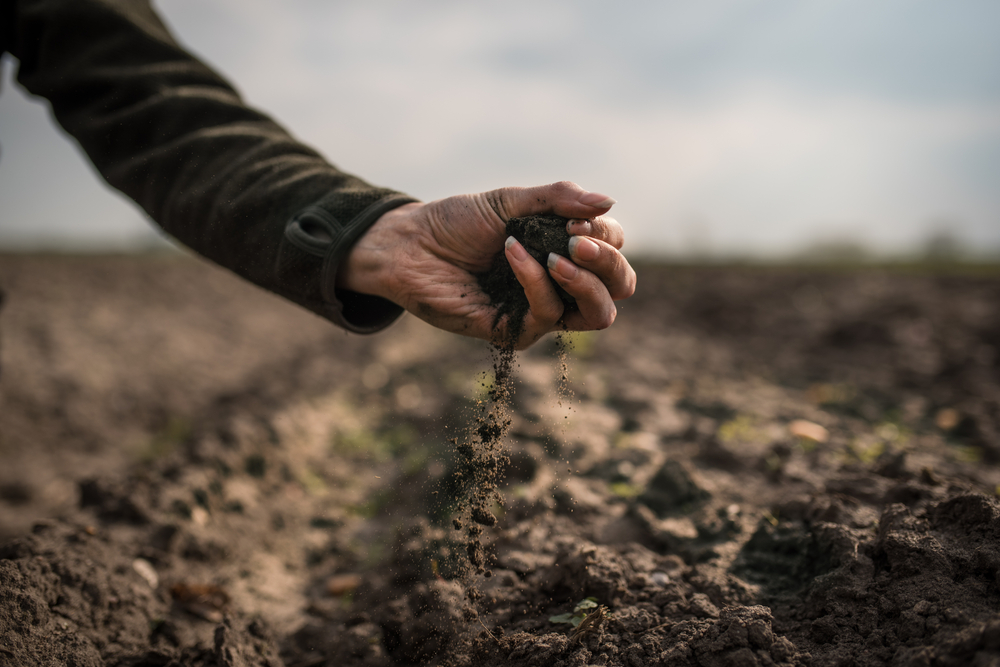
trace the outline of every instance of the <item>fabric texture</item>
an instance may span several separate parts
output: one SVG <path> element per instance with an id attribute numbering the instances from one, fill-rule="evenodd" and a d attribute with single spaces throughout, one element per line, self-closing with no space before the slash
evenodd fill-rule
<path id="1" fill-rule="evenodd" d="M 385 327 L 402 314 L 402 308 L 382 298 L 336 289 L 337 268 L 356 240 L 386 211 L 417 200 L 392 190 L 376 187 L 333 166 L 263 114 L 245 105 L 231 84 L 178 45 L 146 0 L 0 0 L 0 48 L 19 59 L 18 82 L 33 94 L 49 99 L 56 121 L 76 139 L 106 180 L 140 205 L 166 232 L 191 249 L 258 285 L 283 296 L 353 332 L 370 333 Z"/>

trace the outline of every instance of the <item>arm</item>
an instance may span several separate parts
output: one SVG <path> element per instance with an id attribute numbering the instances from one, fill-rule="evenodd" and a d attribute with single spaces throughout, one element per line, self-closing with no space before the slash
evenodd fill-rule
<path id="1" fill-rule="evenodd" d="M 5 21 L 0 33 L 3 47 L 21 60 L 18 79 L 31 92 L 49 99 L 57 120 L 78 141 L 107 181 L 140 204 L 166 231 L 207 258 L 357 333 L 375 332 L 392 322 L 405 308 L 434 325 L 466 335 L 492 339 L 493 311 L 475 285 L 474 272 L 484 270 L 493 256 L 504 249 L 504 221 L 515 216 L 546 212 L 593 221 L 572 226 L 569 232 L 592 237 L 573 246 L 572 262 L 554 257 L 548 272 L 578 301 L 579 311 L 563 317 L 563 308 L 540 264 L 520 254 L 516 243 L 505 250 L 532 306 L 518 347 L 526 346 L 551 329 L 601 329 L 615 319 L 614 300 L 631 295 L 635 275 L 620 254 L 621 228 L 610 218 L 593 217 L 606 213 L 613 201 L 568 183 L 455 197 L 424 205 L 405 195 L 372 186 L 333 167 L 263 114 L 247 107 L 224 79 L 179 47 L 145 0 L 0 0 Z"/>
<path id="2" fill-rule="evenodd" d="M 18 79 L 27 90 L 50 100 L 56 120 L 78 141 L 105 179 L 135 201 L 167 232 L 204 256 L 267 289 L 276 292 L 355 332 L 370 332 L 385 327 L 403 311 L 398 306 L 378 296 L 362 295 L 338 289 L 336 282 L 339 265 L 356 240 L 387 211 L 416 200 L 388 189 L 375 187 L 326 163 L 316 152 L 298 142 L 268 117 L 244 105 L 235 90 L 222 78 L 178 46 L 145 0 L 3 0 L 3 47 L 20 60 Z"/>

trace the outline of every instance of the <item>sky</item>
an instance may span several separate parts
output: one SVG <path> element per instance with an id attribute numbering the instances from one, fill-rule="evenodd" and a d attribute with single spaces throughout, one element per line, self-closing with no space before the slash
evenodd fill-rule
<path id="1" fill-rule="evenodd" d="M 857 243 L 885 256 L 917 254 L 930 236 L 947 232 L 978 254 L 1000 254 L 1000 21 L 1000 4 L 992 0 L 812 0 L 719 0 L 715 2 L 546 0 L 475 3 L 454 1 L 160 0 L 154 3 L 178 40 L 233 81 L 248 103 L 264 110 L 342 169 L 425 200 L 503 186 L 570 180 L 618 199 L 613 214 L 626 229 L 626 255 L 787 257 L 819 244 Z M 161 237 L 135 206 L 100 182 L 73 142 L 54 126 L 44 102 L 28 99 L 11 79 L 17 62 L 6 55 L 0 97 L 0 249 L 62 248 L 115 251 L 147 247 Z"/>

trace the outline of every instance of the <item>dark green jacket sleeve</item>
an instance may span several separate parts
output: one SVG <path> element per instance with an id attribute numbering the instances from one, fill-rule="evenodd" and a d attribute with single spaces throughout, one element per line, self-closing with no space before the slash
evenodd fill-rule
<path id="1" fill-rule="evenodd" d="M 279 294 L 352 331 L 364 333 L 380 330 L 399 316 L 403 309 L 381 298 L 338 290 L 334 284 L 339 264 L 356 239 L 387 211 L 415 199 L 372 185 L 336 169 L 262 113 L 247 107 L 227 81 L 179 47 L 146 0 L 1 0 L 0 46 L 19 60 L 18 81 L 32 93 L 49 99 L 57 121 L 77 140 L 107 181 L 137 202 L 167 232 L 202 255 L 265 288 Z"/>

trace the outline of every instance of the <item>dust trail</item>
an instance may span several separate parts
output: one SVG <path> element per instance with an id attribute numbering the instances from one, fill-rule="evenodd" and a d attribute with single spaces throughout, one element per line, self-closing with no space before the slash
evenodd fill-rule
<path id="1" fill-rule="evenodd" d="M 510 461 L 504 442 L 511 425 L 512 376 L 516 357 L 515 344 L 523 332 L 529 305 L 523 290 L 503 253 L 499 253 L 490 269 L 476 277 L 480 286 L 497 310 L 492 353 L 493 381 L 485 397 L 477 403 L 470 433 L 463 442 L 453 440 L 459 459 L 454 481 L 460 490 L 461 516 L 452 522 L 456 530 L 463 531 L 471 575 L 491 576 L 483 543 L 483 530 L 497 524 L 495 508 L 503 508 L 503 498 L 498 488 L 502 480 L 503 469 Z M 567 219 L 556 216 L 530 216 L 508 220 L 506 231 L 517 238 L 532 256 L 543 265 L 550 252 L 567 255 L 569 235 L 566 231 Z M 560 396 L 568 390 L 565 354 L 560 354 L 561 367 Z M 576 308 L 575 300 L 552 281 L 567 310 Z M 474 602 L 479 596 L 478 590 L 470 583 L 467 596 Z"/>
<path id="2" fill-rule="evenodd" d="M 555 335 L 557 365 L 556 392 L 559 407 L 565 408 L 566 412 L 560 425 L 560 431 L 565 438 L 570 415 L 573 411 L 575 396 L 569 381 L 569 363 L 570 353 L 574 347 L 574 342 L 564 324 L 564 331 L 560 332 Z M 567 475 L 572 475 L 572 468 L 568 457 L 562 461 L 566 466 Z M 558 479 L 559 474 L 557 469 L 556 475 Z"/>
<path id="3" fill-rule="evenodd" d="M 493 527 L 497 521 L 493 508 L 503 506 L 503 498 L 498 489 L 503 467 L 509 458 L 503 442 L 511 426 L 510 403 L 513 391 L 512 376 L 515 354 L 512 347 L 495 347 L 492 354 L 494 377 L 486 396 L 478 402 L 471 432 L 465 442 L 456 442 L 459 461 L 455 476 L 461 490 L 462 514 L 470 520 L 467 526 L 459 519 L 454 520 L 455 529 L 465 531 L 467 552 L 470 564 L 477 574 L 489 575 L 482 541 L 483 527 Z"/>

